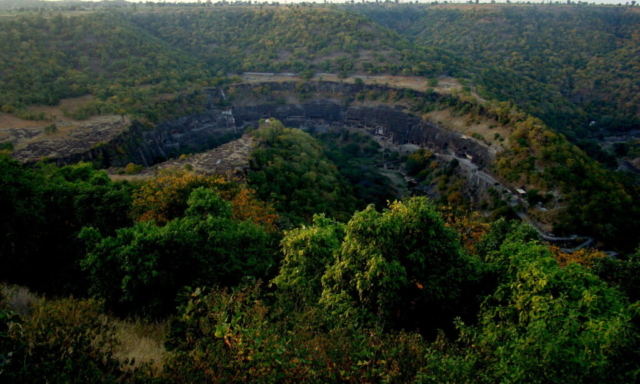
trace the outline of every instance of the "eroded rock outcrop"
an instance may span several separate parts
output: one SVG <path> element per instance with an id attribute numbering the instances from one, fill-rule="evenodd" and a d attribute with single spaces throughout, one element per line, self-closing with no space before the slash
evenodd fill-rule
<path id="1" fill-rule="evenodd" d="M 480 142 L 423 119 L 407 110 L 405 105 L 390 103 L 358 103 L 353 101 L 357 92 L 404 92 L 397 89 L 376 85 L 359 85 L 330 82 L 317 82 L 305 84 L 291 82 L 262 84 L 268 92 L 288 95 L 290 100 L 286 103 L 241 96 L 252 92 L 256 85 L 240 84 L 233 86 L 233 96 L 229 96 L 230 92 L 217 88 L 206 89 L 207 99 L 204 112 L 153 125 L 148 125 L 135 121 L 121 133 L 83 151 L 79 150 L 61 156 L 55 151 L 49 151 L 55 156 L 39 151 L 39 155 L 52 157 L 58 164 L 67 164 L 82 161 L 91 161 L 103 167 L 121 167 L 130 162 L 150 166 L 180 154 L 201 152 L 237 138 L 249 127 L 257 127 L 259 120 L 273 117 L 292 127 L 329 126 L 345 126 L 359 128 L 383 137 L 397 144 L 410 143 L 428 148 L 434 152 L 451 154 L 469 159 L 475 164 L 483 168 L 492 162 L 494 156 L 487 146 Z M 411 91 L 414 98 L 435 99 L 438 95 Z M 306 98 L 304 102 L 294 101 L 298 97 Z"/>

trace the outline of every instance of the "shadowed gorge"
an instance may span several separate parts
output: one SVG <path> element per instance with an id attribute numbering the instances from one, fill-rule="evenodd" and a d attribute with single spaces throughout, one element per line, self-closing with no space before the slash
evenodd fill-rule
<path id="1" fill-rule="evenodd" d="M 430 148 L 438 152 L 451 152 L 463 157 L 467 154 L 474 156 L 474 163 L 482 167 L 488 166 L 495 157 L 497 149 L 488 147 L 458 133 L 422 119 L 403 105 L 394 105 L 394 101 L 378 103 L 374 106 L 345 104 L 345 99 L 353 100 L 359 92 L 365 90 L 363 86 L 326 82 L 308 83 L 309 92 L 318 92 L 326 97 L 282 105 L 273 101 L 262 103 L 258 100 L 252 102 L 237 95 L 243 92 L 250 92 L 261 87 L 267 87 L 272 92 L 281 92 L 298 97 L 296 87 L 301 83 L 264 83 L 258 87 L 254 85 L 243 85 L 233 86 L 233 99 L 240 102 L 227 101 L 223 91 L 219 87 L 205 90 L 207 101 L 204 112 L 179 118 L 147 127 L 135 121 L 127 131 L 99 148 L 91 149 L 85 153 L 52 159 L 60 164 L 99 160 L 98 164 L 104 167 L 125 165 L 130 162 L 151 166 L 159 161 L 183 153 L 197 152 L 209 142 L 215 143 L 243 132 L 248 127 L 256 127 L 261 119 L 276 118 L 289 127 L 333 126 L 344 126 L 358 128 L 383 137 L 397 144 L 413 144 Z M 429 96 L 423 93 L 411 91 L 414 98 L 436 101 L 442 96 L 435 94 Z M 367 86 L 366 91 L 381 92 L 396 92 L 398 90 L 382 86 Z M 123 153 L 119 148 L 127 146 Z M 20 157 L 19 151 L 15 154 Z"/>
<path id="2" fill-rule="evenodd" d="M 201 95 L 193 98 L 199 103 L 199 113 L 152 125 L 134 121 L 128 129 L 110 141 L 94 145 L 86 152 L 55 159 L 60 165 L 86 160 L 102 167 L 122 167 L 130 163 L 150 166 L 170 158 L 210 149 L 239 137 L 250 127 L 256 128 L 263 119 L 275 118 L 287 126 L 307 129 L 350 128 L 366 132 L 397 147 L 407 145 L 432 151 L 441 161 L 455 161 L 463 178 L 462 194 L 476 203 L 490 200 L 488 193 L 492 193 L 497 202 L 503 201 L 505 213 L 518 204 L 525 206 L 528 219 L 542 226 L 543 231 L 569 235 L 577 231 L 606 241 L 625 239 L 637 227 L 632 218 L 614 230 L 594 230 L 596 225 L 606 226 L 619 220 L 614 212 L 622 212 L 630 197 L 621 188 L 637 194 L 637 187 L 627 187 L 612 173 L 606 170 L 540 121 L 504 103 L 479 101 L 476 96 L 464 92 L 456 94 L 397 89 L 381 85 L 311 81 L 307 82 L 270 82 L 234 85 L 205 89 Z M 619 195 L 602 196 L 599 204 L 609 204 L 611 208 L 585 206 L 579 197 L 596 189 L 595 185 L 608 185 L 620 190 Z M 217 169 L 243 173 L 247 168 L 236 162 L 228 169 L 224 158 L 213 156 L 217 159 L 213 169 L 199 169 L 207 173 Z M 515 189 L 535 190 L 526 200 L 521 200 Z M 572 174 L 567 173 L 566 161 L 576 165 Z M 535 200 L 556 202 L 543 206 L 535 205 Z M 427 188 L 438 197 L 443 194 Z"/>
<path id="3" fill-rule="evenodd" d="M 0 0 L 0 382 L 33 384 L 342 383 L 637 383 L 640 379 L 640 88 L 640 7 L 637 2 L 611 5 L 580 2 L 344 2 L 156 1 Z"/>

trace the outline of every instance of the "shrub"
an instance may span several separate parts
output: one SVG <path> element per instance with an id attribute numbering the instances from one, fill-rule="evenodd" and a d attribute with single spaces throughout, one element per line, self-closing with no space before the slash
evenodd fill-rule
<path id="1" fill-rule="evenodd" d="M 112 356 L 117 345 L 113 328 L 101 311 L 101 303 L 93 300 L 64 299 L 52 301 L 42 301 L 35 306 L 30 316 L 25 319 L 21 327 L 14 327 L 10 333 L 10 339 L 13 343 L 13 347 L 21 346 L 14 358 L 5 368 L 0 377 L 16 383 L 41 383 L 45 377 L 48 383 L 117 383 L 138 374 L 137 370 L 126 371 L 125 366 L 128 362 L 122 363 Z M 2 312 L 0 312 L 0 325 L 2 322 Z"/>
<path id="2" fill-rule="evenodd" d="M 238 221 L 231 219 L 234 213 L 230 203 L 224 200 L 212 189 L 198 188 L 191 193 L 184 216 L 170 221 L 160 228 L 154 221 L 140 222 L 134 226 L 117 230 L 116 236 L 104 237 L 93 228 L 84 228 L 80 236 L 88 243 L 89 252 L 81 264 L 90 277 L 92 292 L 106 299 L 109 305 L 125 311 L 161 316 L 173 311 L 176 296 L 183 287 L 189 285 L 213 285 L 232 286 L 238 284 L 241 278 L 248 275 L 263 278 L 274 262 L 271 247 L 271 237 L 264 228 L 250 221 Z"/>
<path id="3" fill-rule="evenodd" d="M 144 166 L 132 163 L 128 163 L 125 168 L 125 172 L 130 175 L 136 174 L 141 172 L 144 168 Z"/>
<path id="4" fill-rule="evenodd" d="M 335 257 L 335 261 L 327 270 L 322 279 L 323 289 L 321 303 L 336 316 L 362 317 L 367 320 L 376 320 L 387 326 L 409 329 L 419 328 L 426 333 L 450 323 L 455 313 L 459 313 L 462 304 L 460 300 L 462 289 L 474 274 L 474 264 L 462 255 L 456 234 L 446 226 L 433 205 L 425 198 L 413 198 L 403 203 L 396 202 L 380 214 L 370 205 L 366 210 L 356 213 L 345 227 L 345 238 Z"/>
<path id="5" fill-rule="evenodd" d="M 199 288 L 190 294 L 189 301 L 182 306 L 180 315 L 171 321 L 167 346 L 170 351 L 166 360 L 165 371 L 168 380 L 175 382 L 233 382 L 278 383 L 379 382 L 411 382 L 424 364 L 424 344 L 419 336 L 402 332 L 383 333 L 380 329 L 363 329 L 351 324 L 326 330 L 327 320 L 323 312 L 315 309 L 283 315 L 276 312 L 271 312 L 264 302 L 259 286 L 248 284 L 230 291 L 216 290 L 207 293 Z"/>
<path id="6" fill-rule="evenodd" d="M 57 132 L 58 130 L 56 124 L 51 124 L 45 127 L 44 128 L 44 133 L 47 135 L 49 135 Z"/>

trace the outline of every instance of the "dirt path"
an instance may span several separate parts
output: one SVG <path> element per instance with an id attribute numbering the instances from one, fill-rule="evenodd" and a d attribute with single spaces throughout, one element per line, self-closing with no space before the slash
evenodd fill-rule
<path id="1" fill-rule="evenodd" d="M 427 78 L 416 76 L 396 76 L 378 75 L 374 76 L 364 75 L 354 75 L 341 80 L 336 74 L 322 73 L 316 73 L 312 79 L 317 81 L 322 80 L 336 82 L 342 82 L 355 85 L 356 79 L 360 79 L 366 84 L 370 84 L 385 85 L 398 88 L 408 88 L 423 92 L 431 88 L 440 93 L 449 93 L 454 90 L 463 88 L 458 80 L 452 77 L 442 77 L 438 79 L 438 85 L 434 87 L 428 87 Z M 304 80 L 294 73 L 267 73 L 249 72 L 240 76 L 245 83 L 279 82 L 298 81 Z"/>

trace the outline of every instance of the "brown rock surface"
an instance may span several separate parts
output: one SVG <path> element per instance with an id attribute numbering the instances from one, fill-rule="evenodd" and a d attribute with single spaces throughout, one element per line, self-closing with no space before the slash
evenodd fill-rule
<path id="1" fill-rule="evenodd" d="M 245 171 L 249 165 L 249 159 L 251 152 L 255 147 L 256 143 L 250 134 L 246 134 L 239 139 L 216 148 L 202 153 L 184 157 L 160 163 L 151 168 L 148 168 L 136 175 L 112 175 L 112 179 L 117 180 L 137 180 L 151 178 L 159 171 L 163 170 L 178 169 L 184 169 L 190 165 L 195 172 L 206 174 L 220 174 L 232 176 L 244 175 Z"/>
<path id="2" fill-rule="evenodd" d="M 0 128 L 2 135 L 1 141 L 5 142 L 9 141 L 13 143 L 15 150 L 13 156 L 20 161 L 25 162 L 36 161 L 44 157 L 56 158 L 73 154 L 86 152 L 100 143 L 107 143 L 124 130 L 128 124 L 119 116 L 98 116 L 84 121 L 57 121 L 48 124 L 56 124 L 57 132 L 48 135 L 44 133 L 44 128 L 39 124 L 29 127 L 22 127 L 16 128 L 12 127 Z"/>

